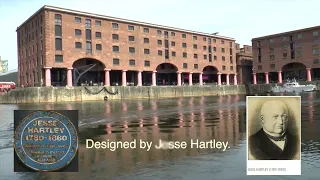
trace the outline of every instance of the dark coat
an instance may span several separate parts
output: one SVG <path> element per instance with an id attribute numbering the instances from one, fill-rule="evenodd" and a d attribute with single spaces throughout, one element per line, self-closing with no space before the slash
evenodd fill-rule
<path id="1" fill-rule="evenodd" d="M 258 160 L 292 160 L 298 151 L 300 151 L 298 144 L 298 138 L 294 136 L 289 132 L 287 130 L 286 135 L 286 142 L 283 151 L 275 144 L 269 139 L 263 130 L 264 129 L 262 129 L 253 135 L 249 137 L 249 150 L 254 157 Z"/>

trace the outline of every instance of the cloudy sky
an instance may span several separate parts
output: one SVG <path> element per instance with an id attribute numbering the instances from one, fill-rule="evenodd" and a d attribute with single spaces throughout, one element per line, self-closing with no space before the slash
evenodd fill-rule
<path id="1" fill-rule="evenodd" d="M 221 35 L 235 38 L 237 43 L 251 45 L 252 38 L 271 34 L 320 25 L 319 20 L 319 14 L 320 0 L 0 0 L 0 55 L 2 59 L 9 60 L 9 70 L 17 69 L 17 51 L 16 28 L 26 20 L 30 16 L 44 5 L 50 5 L 105 15 L 169 26 L 208 33 L 212 33 L 217 32 Z"/>

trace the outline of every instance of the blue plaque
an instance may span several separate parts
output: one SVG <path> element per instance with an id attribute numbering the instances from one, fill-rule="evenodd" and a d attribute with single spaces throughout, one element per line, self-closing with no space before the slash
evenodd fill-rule
<path id="1" fill-rule="evenodd" d="M 78 139 L 77 130 L 70 120 L 61 114 L 54 111 L 35 111 L 20 121 L 15 131 L 14 138 L 15 138 L 14 145 L 15 151 L 20 160 L 27 166 L 37 171 L 57 171 L 68 165 L 73 159 L 77 153 L 78 147 Z"/>

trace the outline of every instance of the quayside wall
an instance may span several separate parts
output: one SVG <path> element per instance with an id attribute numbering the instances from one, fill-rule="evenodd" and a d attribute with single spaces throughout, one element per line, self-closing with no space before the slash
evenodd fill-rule
<path id="1" fill-rule="evenodd" d="M 5 94 L 0 95 L 0 103 L 4 104 L 9 103 L 28 103 L 51 102 L 57 102 L 92 101 L 103 100 L 107 97 L 108 100 L 117 99 L 150 99 L 171 98 L 180 97 L 203 96 L 229 95 L 236 94 L 246 94 L 246 89 L 244 85 L 240 85 L 206 86 L 207 85 L 201 86 L 193 85 L 195 86 L 126 86 L 114 86 L 108 87 L 98 86 L 76 87 L 71 88 L 61 87 L 34 87 L 20 88 L 12 90 Z"/>

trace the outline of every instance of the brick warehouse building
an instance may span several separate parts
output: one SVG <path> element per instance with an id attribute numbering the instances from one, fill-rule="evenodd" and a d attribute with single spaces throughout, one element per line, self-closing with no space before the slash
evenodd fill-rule
<path id="1" fill-rule="evenodd" d="M 85 85 L 89 83 L 100 85 L 139 85 L 178 85 L 187 84 L 191 85 L 197 83 L 201 85 L 205 83 L 231 84 L 237 84 L 236 65 L 235 61 L 236 55 L 234 39 L 213 34 L 208 34 L 158 25 L 105 16 L 49 6 L 44 6 L 17 28 L 19 80 L 19 85 L 38 86 L 66 86 Z"/>
<path id="2" fill-rule="evenodd" d="M 320 74 L 319 70 L 320 66 L 319 59 L 320 59 L 319 52 L 320 26 L 286 32 L 252 39 L 253 53 L 253 80 L 254 84 L 261 83 L 283 83 L 283 80 L 292 79 L 294 78 L 301 81 L 308 81 L 320 79 Z"/>

